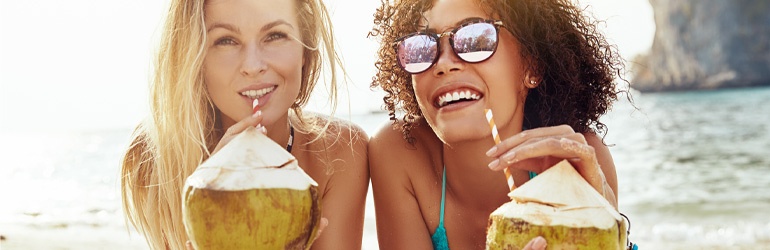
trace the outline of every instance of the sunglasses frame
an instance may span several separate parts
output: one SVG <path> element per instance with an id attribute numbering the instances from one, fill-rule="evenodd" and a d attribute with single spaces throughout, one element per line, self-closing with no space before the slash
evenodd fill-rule
<path id="1" fill-rule="evenodd" d="M 469 63 L 480 63 L 485 61 L 492 57 L 496 53 L 499 42 L 500 34 L 500 27 L 506 28 L 504 24 L 501 20 L 485 19 L 478 19 L 472 20 L 460 24 L 456 27 L 449 31 L 441 33 L 436 33 L 425 31 L 416 32 L 408 34 L 399 38 L 394 43 L 397 56 L 398 54 L 399 48 L 399 44 L 403 41 L 412 37 L 420 35 L 426 35 L 436 40 L 436 54 L 429 67 L 421 71 L 413 72 L 408 71 L 402 63 L 399 55 L 397 58 L 397 62 L 399 67 L 406 72 L 412 74 L 419 74 L 424 72 L 435 66 L 436 63 L 442 52 L 441 49 L 441 37 L 449 36 L 449 42 L 454 54 L 464 62 Z M 495 29 L 496 41 L 492 53 L 486 58 L 480 61 L 472 62 L 467 61 L 459 55 L 454 45 L 454 36 L 456 32 L 465 27 L 475 24 L 478 24 L 483 23 L 491 24 Z"/>

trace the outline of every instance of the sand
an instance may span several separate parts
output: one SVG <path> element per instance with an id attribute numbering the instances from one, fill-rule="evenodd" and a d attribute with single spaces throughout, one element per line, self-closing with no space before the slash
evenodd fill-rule
<path id="1" fill-rule="evenodd" d="M 128 229 L 116 227 L 67 226 L 53 227 L 26 226 L 10 225 L 0 225 L 0 235 L 4 236 L 5 240 L 0 241 L 0 250 L 30 250 L 43 249 L 47 250 L 54 249 L 58 250 L 75 249 L 111 249 L 115 250 L 132 249 L 134 250 L 149 249 L 143 237 L 133 231 L 130 235 Z"/>

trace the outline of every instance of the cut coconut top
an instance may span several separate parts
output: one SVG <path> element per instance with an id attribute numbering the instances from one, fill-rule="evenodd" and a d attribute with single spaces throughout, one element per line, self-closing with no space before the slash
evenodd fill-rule
<path id="1" fill-rule="evenodd" d="M 256 128 L 250 127 L 239 134 L 217 152 L 199 166 L 186 180 L 186 186 L 192 186 L 198 188 L 233 191 L 260 188 L 286 188 L 302 190 L 307 189 L 310 185 L 317 186 L 317 183 L 300 168 L 295 157 L 265 135 L 259 132 Z"/>
<path id="2" fill-rule="evenodd" d="M 515 200 L 502 205 L 489 216 L 492 217 L 502 216 L 504 218 L 517 218 L 525 221 L 533 225 L 548 226 L 565 226 L 573 228 L 588 228 L 609 229 L 618 226 L 618 220 L 614 219 L 609 210 L 602 207 L 589 207 L 585 208 L 564 210 L 556 207 L 534 202 L 519 203 Z"/>
<path id="3" fill-rule="evenodd" d="M 588 183 L 581 176 L 568 161 L 564 160 L 554 166 L 543 172 L 531 180 L 510 192 L 509 196 L 511 199 L 520 203 L 531 202 L 539 203 L 553 207 L 559 210 L 567 210 L 596 207 L 606 209 L 608 213 L 618 221 L 622 219 L 620 215 L 612 205 Z"/>

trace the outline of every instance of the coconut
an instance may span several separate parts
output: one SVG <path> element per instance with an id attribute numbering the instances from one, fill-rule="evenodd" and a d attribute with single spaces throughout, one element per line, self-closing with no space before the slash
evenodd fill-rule
<path id="1" fill-rule="evenodd" d="M 186 232 L 195 249 L 308 249 L 317 235 L 321 214 L 316 182 L 299 167 L 295 158 L 282 147 L 254 128 L 248 128 L 202 164 L 186 179 L 183 196 L 183 217 Z"/>
<path id="2" fill-rule="evenodd" d="M 547 240 L 547 249 L 623 249 L 626 241 L 625 234 L 625 223 L 621 216 L 611 204 L 580 176 L 578 172 L 565 160 L 552 167 L 509 193 L 511 201 L 502 205 L 490 215 L 487 231 L 486 249 L 522 249 L 530 241 L 539 235 Z"/>

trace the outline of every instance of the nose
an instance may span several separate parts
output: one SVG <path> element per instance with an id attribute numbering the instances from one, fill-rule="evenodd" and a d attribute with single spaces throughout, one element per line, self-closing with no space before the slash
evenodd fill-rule
<path id="1" fill-rule="evenodd" d="M 461 71 L 465 67 L 464 63 L 454 52 L 449 41 L 449 37 L 448 36 L 442 37 L 439 39 L 445 39 L 439 43 L 440 47 L 439 53 L 436 63 L 433 70 L 433 74 L 436 76 L 440 76 L 454 71 Z"/>
<path id="2" fill-rule="evenodd" d="M 267 69 L 267 64 L 264 56 L 259 49 L 258 46 L 246 46 L 243 52 L 240 73 L 245 76 L 255 76 L 266 71 Z"/>

